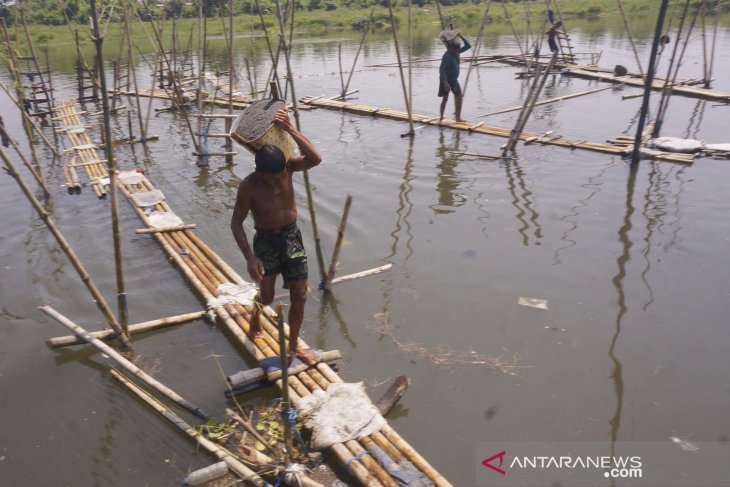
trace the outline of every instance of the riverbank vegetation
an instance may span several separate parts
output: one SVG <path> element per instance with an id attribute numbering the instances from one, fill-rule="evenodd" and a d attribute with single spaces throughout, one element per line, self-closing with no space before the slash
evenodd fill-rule
<path id="1" fill-rule="evenodd" d="M 370 12 L 373 11 L 372 30 L 377 31 L 389 31 L 391 27 L 387 0 L 296 0 L 294 19 L 295 30 L 313 35 L 320 35 L 335 31 L 361 31 L 367 25 Z M 72 29 L 84 31 L 88 20 L 88 3 L 82 0 L 38 0 L 23 4 L 0 0 L 0 14 L 10 26 L 20 17 L 20 7 L 28 23 L 32 24 L 31 30 L 34 41 L 43 44 L 73 42 Z M 147 2 L 149 7 L 140 2 L 128 0 L 137 18 L 145 20 L 176 19 L 179 30 L 187 32 L 196 25 L 198 13 L 198 1 L 168 0 L 164 2 Z M 275 17 L 276 5 L 273 0 L 234 0 L 234 31 L 238 34 L 259 33 L 263 30 L 259 14 L 263 16 L 267 29 L 276 28 L 278 22 Z M 510 16 L 517 25 L 542 22 L 545 16 L 545 3 L 540 0 L 528 2 L 492 2 L 489 14 L 491 25 L 506 26 Z M 441 0 L 440 5 L 445 24 L 460 28 L 481 21 L 487 0 Z M 618 15 L 618 3 L 603 0 L 572 0 L 561 4 L 561 15 L 565 20 L 578 19 L 597 20 Z M 225 34 L 228 0 L 202 0 L 208 27 L 208 34 L 213 36 Z M 439 25 L 439 16 L 435 0 L 414 0 L 412 14 L 414 25 Z M 657 2 L 650 0 L 623 0 L 629 18 L 651 17 L 656 14 Z M 116 41 L 112 24 L 123 19 L 123 3 L 99 0 L 100 9 L 111 19 L 108 31 L 110 43 Z M 407 0 L 393 0 L 396 24 L 403 25 L 407 19 Z M 134 36 L 142 40 L 147 35 L 136 21 Z M 730 11 L 730 3 L 722 3 L 720 9 L 724 12 Z M 70 19 L 72 30 L 66 27 L 66 19 Z"/>

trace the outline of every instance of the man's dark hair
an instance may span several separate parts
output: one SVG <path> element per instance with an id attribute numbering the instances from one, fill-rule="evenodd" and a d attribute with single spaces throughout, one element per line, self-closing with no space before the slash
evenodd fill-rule
<path id="1" fill-rule="evenodd" d="M 256 151 L 255 158 L 256 171 L 267 173 L 278 173 L 284 170 L 286 166 L 286 159 L 284 154 L 281 149 L 273 145 L 265 144 Z"/>

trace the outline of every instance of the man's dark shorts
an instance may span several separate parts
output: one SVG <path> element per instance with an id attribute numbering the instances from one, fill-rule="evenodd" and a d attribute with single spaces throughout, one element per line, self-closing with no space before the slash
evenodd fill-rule
<path id="1" fill-rule="evenodd" d="M 453 92 L 455 96 L 461 96 L 462 92 L 458 79 L 456 80 L 447 80 L 451 88 L 451 92 Z M 445 89 L 442 81 L 439 81 L 439 87 L 438 96 L 441 97 L 448 96 L 448 90 Z"/>
<path id="2" fill-rule="evenodd" d="M 300 231 L 295 221 L 285 227 L 278 233 L 260 229 L 256 229 L 253 241 L 253 253 L 262 262 L 266 276 L 274 276 L 280 272 L 284 280 L 284 288 L 288 287 L 287 283 L 307 278 L 308 274 L 307 257 Z"/>

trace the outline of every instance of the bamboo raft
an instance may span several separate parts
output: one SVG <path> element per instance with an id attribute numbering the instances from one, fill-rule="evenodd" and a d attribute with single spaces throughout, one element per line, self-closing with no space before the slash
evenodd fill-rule
<path id="1" fill-rule="evenodd" d="M 77 112 L 73 101 L 64 100 L 54 110 L 55 116 L 53 121 L 60 121 L 63 126 L 60 130 L 67 135 L 72 146 L 71 150 L 74 154 L 70 163 L 64 163 L 64 173 L 66 177 L 68 187 L 80 192 L 80 185 L 76 168 L 81 167 L 85 171 L 91 183 L 93 189 L 100 199 L 106 196 L 108 184 L 105 180 L 108 176 L 105 159 L 100 158 L 97 152 L 96 145 L 92 142 L 80 117 L 83 112 Z"/>
<path id="2" fill-rule="evenodd" d="M 634 87 L 643 88 L 645 84 L 641 75 L 631 73 L 621 76 L 614 75 L 612 69 L 591 65 L 580 65 L 564 63 L 556 63 L 556 68 L 560 69 L 561 74 L 592 80 L 617 84 L 623 84 Z M 697 84 L 702 80 L 677 80 L 670 88 L 672 94 L 704 99 L 726 103 L 730 103 L 730 93 L 716 90 L 697 87 L 690 85 Z M 520 66 L 526 66 L 525 60 L 520 57 L 503 57 L 497 61 Z M 665 80 L 661 78 L 655 78 L 652 87 L 652 91 L 662 91 L 665 87 Z M 543 66 L 548 64 L 544 61 L 539 61 Z"/>
<path id="3" fill-rule="evenodd" d="M 597 143 L 584 140 L 571 140 L 561 136 L 547 133 L 540 133 L 522 132 L 518 137 L 527 144 L 535 143 L 587 150 L 621 156 L 629 155 L 630 151 L 626 145 L 619 145 L 611 143 Z M 408 122 L 408 116 L 407 112 L 336 100 L 329 98 L 307 96 L 300 99 L 301 103 L 314 107 L 345 111 L 354 114 L 375 116 L 395 120 Z M 438 118 L 414 113 L 412 116 L 414 124 L 422 124 L 414 130 L 427 126 L 447 127 L 457 130 L 509 138 L 512 129 L 486 125 L 483 121 L 474 124 L 465 122 L 460 123 L 453 120 L 444 118 L 440 123 Z M 687 164 L 692 162 L 694 158 L 692 154 L 658 152 L 651 155 L 656 159 Z"/>
<path id="4" fill-rule="evenodd" d="M 187 226 L 180 226 L 175 229 L 152 229 L 147 211 L 152 207 L 140 207 L 135 203 L 133 195 L 155 191 L 154 185 L 144 175 L 139 174 L 134 184 L 123 184 L 119 177 L 115 179 L 119 188 L 127 198 L 142 221 L 146 224 L 166 253 L 176 264 L 195 289 L 199 296 L 207 302 L 220 323 L 226 327 L 257 361 L 280 355 L 275 311 L 267 306 L 261 316 L 262 336 L 255 339 L 250 339 L 250 321 L 254 307 L 235 304 L 219 305 L 211 299 L 219 295 L 218 288 L 223 283 L 246 284 L 243 278 L 238 274 Z M 367 450 L 379 447 L 395 462 L 406 460 L 414 465 L 438 487 L 451 487 L 450 483 L 439 473 L 388 424 L 382 430 L 372 435 L 332 446 L 331 449 L 344 467 L 350 471 L 361 484 L 370 487 L 395 487 L 399 485 L 392 475 L 375 461 Z M 326 363 L 319 363 L 314 367 L 289 377 L 288 384 L 290 397 L 296 399 L 309 394 L 316 390 L 326 390 L 329 384 L 343 382 L 337 373 Z M 59 119 L 70 126 L 78 125 L 78 112 L 73 111 L 73 102 L 64 102 L 59 106 L 66 114 Z M 165 200 L 154 205 L 154 210 L 172 212 Z M 65 130 L 72 144 L 77 144 L 78 140 L 71 131 Z M 275 384 L 281 389 L 285 386 L 280 378 Z M 307 344 L 300 338 L 300 347 L 307 348 Z"/>

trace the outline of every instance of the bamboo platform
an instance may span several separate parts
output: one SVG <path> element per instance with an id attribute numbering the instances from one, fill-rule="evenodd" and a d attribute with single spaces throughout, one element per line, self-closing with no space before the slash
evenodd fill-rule
<path id="1" fill-rule="evenodd" d="M 625 156 L 630 152 L 625 145 L 589 142 L 585 140 L 573 140 L 557 135 L 523 132 L 518 137 L 527 144 L 534 143 L 559 146 L 574 149 L 581 149 L 621 156 Z M 355 103 L 339 101 L 327 98 L 306 96 L 302 98 L 301 102 L 310 106 L 344 111 L 361 115 L 368 115 L 408 122 L 408 113 L 387 108 L 380 108 Z M 508 138 L 512 129 L 487 125 L 482 122 L 472 124 L 465 122 L 460 123 L 445 118 L 439 123 L 438 117 L 431 117 L 424 115 L 412 114 L 414 124 L 421 124 L 417 129 L 429 125 L 476 133 Z M 658 152 L 652 155 L 656 159 L 687 164 L 692 162 L 694 158 L 691 154 L 685 154 Z"/>
<path id="2" fill-rule="evenodd" d="M 215 304 L 212 299 L 218 295 L 218 287 L 225 283 L 245 284 L 245 280 L 225 262 L 190 228 L 182 226 L 175 230 L 162 232 L 158 231 L 153 234 L 168 256 L 173 260 L 201 298 L 206 301 L 219 322 L 226 327 L 257 361 L 279 355 L 278 337 L 275 311 L 268 306 L 261 316 L 262 336 L 252 340 L 249 335 L 253 306 Z M 342 464 L 363 485 L 370 487 L 398 487 L 398 483 L 393 476 L 376 462 L 368 452 L 368 448 L 379 447 L 395 462 L 407 460 L 413 464 L 438 487 L 451 487 L 450 483 L 440 474 L 397 433 L 389 424 L 379 432 L 361 439 L 335 445 L 331 449 Z M 289 377 L 288 384 L 291 399 L 299 398 L 319 389 L 326 390 L 330 383 L 344 382 L 327 363 L 320 363 L 315 367 Z M 123 184 L 119 178 L 115 179 L 122 192 L 128 199 L 142 221 L 150 227 L 148 213 L 153 207 L 141 208 L 135 204 L 132 195 L 156 190 L 145 176 L 140 174 L 134 184 Z M 73 111 L 73 102 L 65 102 L 60 105 L 67 114 L 63 119 L 77 124 L 77 112 Z M 172 212 L 170 206 L 164 201 L 154 205 L 154 210 Z M 285 386 L 280 378 L 276 383 L 280 390 Z M 77 142 L 73 135 L 67 131 L 73 145 Z M 305 349 L 309 346 L 301 339 L 299 345 Z"/>
<path id="3" fill-rule="evenodd" d="M 62 125 L 61 129 L 67 136 L 72 146 L 71 150 L 74 154 L 71 160 L 71 164 L 65 164 L 64 170 L 69 188 L 74 187 L 80 189 L 76 167 L 82 167 L 91 183 L 93 189 L 99 198 L 105 198 L 107 191 L 108 179 L 105 184 L 108 173 L 105 160 L 99 157 L 96 146 L 91 140 L 80 117 L 82 113 L 76 111 L 75 102 L 66 100 L 61 102 L 54 110 L 54 121 L 60 121 Z"/>
<path id="4" fill-rule="evenodd" d="M 629 73 L 623 76 L 615 76 L 612 69 L 589 65 L 580 65 L 564 63 L 556 63 L 556 68 L 560 69 L 561 74 L 592 80 L 643 88 L 645 84 L 641 75 Z M 685 79 L 687 80 L 677 80 L 671 88 L 671 94 L 704 99 L 726 103 L 730 103 L 730 93 L 716 90 L 690 86 L 700 82 L 700 80 Z M 514 65 L 526 66 L 524 59 L 520 57 L 504 57 L 498 61 Z M 665 79 L 657 78 L 652 84 L 652 91 L 663 91 Z M 540 61 L 544 65 L 548 64 L 544 61 Z"/>
<path id="5" fill-rule="evenodd" d="M 168 90 L 154 88 L 156 89 L 140 89 L 137 94 L 142 97 L 162 99 L 165 100 L 173 99 Z M 229 104 L 227 95 L 221 95 L 217 97 L 212 97 L 204 92 L 203 95 L 203 105 L 210 105 L 227 108 Z M 233 97 L 232 104 L 234 109 L 244 109 L 252 103 L 248 98 L 243 95 L 238 95 Z M 134 91 L 119 90 L 115 92 L 110 91 L 111 94 L 116 94 L 128 96 L 136 96 Z M 188 103 L 193 104 L 196 102 L 195 91 L 187 92 L 191 97 Z M 304 107 L 300 106 L 299 109 L 309 109 L 309 107 Z"/>

